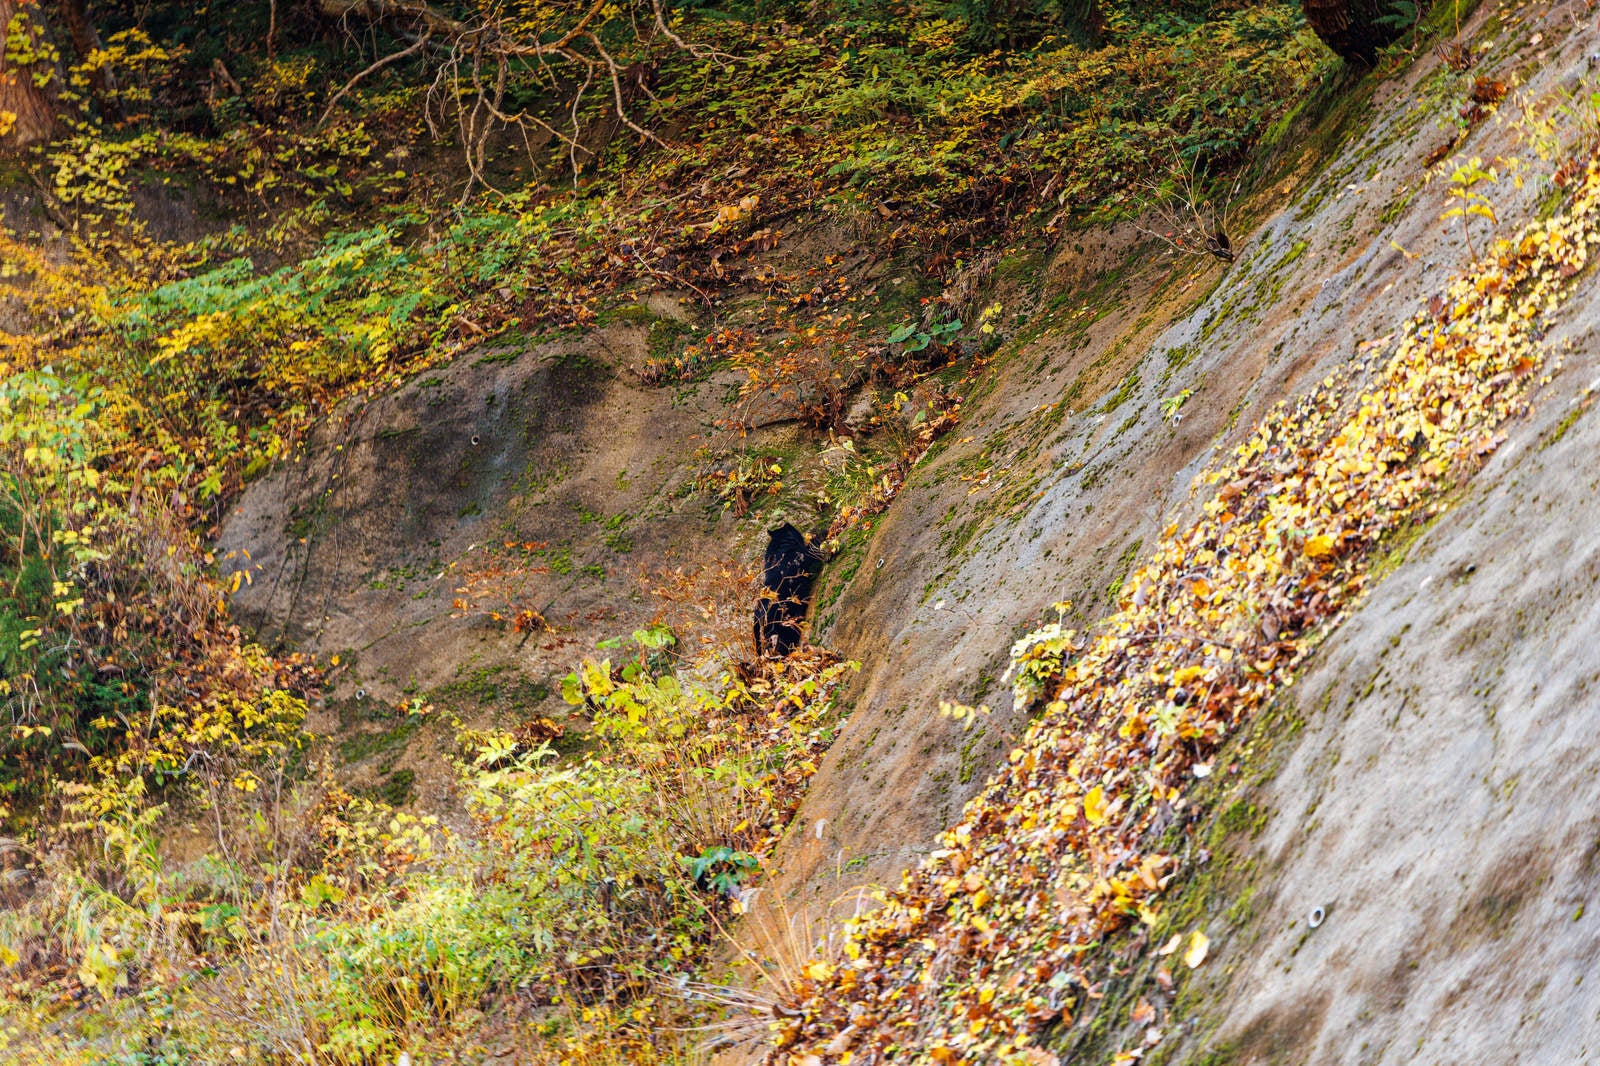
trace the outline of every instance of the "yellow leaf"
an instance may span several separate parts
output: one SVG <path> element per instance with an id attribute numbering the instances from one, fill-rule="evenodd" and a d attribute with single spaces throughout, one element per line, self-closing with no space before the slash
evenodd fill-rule
<path id="1" fill-rule="evenodd" d="M 833 967 L 824 961 L 817 960 L 808 964 L 805 968 L 805 976 L 811 980 L 820 982 L 828 980 L 834 973 Z"/>
<path id="2" fill-rule="evenodd" d="M 1205 961 L 1209 948 L 1209 938 L 1201 931 L 1197 929 L 1192 932 L 1189 945 L 1184 955 L 1184 961 L 1189 968 L 1193 969 L 1198 967 Z"/>
<path id="3" fill-rule="evenodd" d="M 1313 558 L 1317 558 L 1330 555 L 1334 548 L 1334 539 L 1327 535 L 1316 535 L 1306 541 L 1304 550 L 1306 555 Z"/>
<path id="4" fill-rule="evenodd" d="M 1091 825 L 1102 825 L 1106 822 L 1108 804 L 1103 787 L 1097 785 L 1084 797 L 1084 814 Z"/>

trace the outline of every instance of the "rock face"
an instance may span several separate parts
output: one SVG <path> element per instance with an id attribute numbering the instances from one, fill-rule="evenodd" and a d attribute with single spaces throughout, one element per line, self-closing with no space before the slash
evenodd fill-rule
<path id="1" fill-rule="evenodd" d="M 1460 76 L 1425 54 L 1402 73 L 1327 87 L 1274 159 L 1278 184 L 1239 210 L 1256 228 L 1233 239 L 1234 262 L 1158 256 L 1136 225 L 1067 235 L 1049 257 L 1023 248 L 995 268 L 1004 301 L 1023 312 L 1020 330 L 965 398 L 962 426 L 927 453 L 889 509 L 850 535 L 817 584 L 813 637 L 863 664 L 848 719 L 771 865 L 768 898 L 810 917 L 853 902 L 927 853 L 1025 725 L 1002 676 L 1011 642 L 1069 601 L 1068 623 L 1091 623 L 1114 602 L 1124 575 L 1165 525 L 1194 507 L 1189 484 L 1279 400 L 1304 390 L 1415 313 L 1490 234 L 1485 220 L 1441 222 L 1453 157 L 1532 158 L 1524 122 L 1462 118 L 1477 74 L 1512 83 L 1575 144 L 1586 117 L 1559 101 L 1583 98 L 1595 33 L 1557 12 L 1514 18 L 1483 10 L 1461 32 L 1483 45 L 1474 72 Z M 1213 947 L 1161 1049 L 1168 1062 L 1582 1062 L 1600 1055 L 1600 1018 L 1585 987 L 1600 953 L 1600 913 L 1584 913 L 1600 885 L 1600 655 L 1590 650 L 1600 619 L 1600 529 L 1595 523 L 1600 425 L 1588 410 L 1600 375 L 1600 284 L 1587 277 L 1550 343 L 1573 346 L 1491 463 L 1322 648 L 1292 692 L 1300 731 L 1272 747 L 1282 769 L 1249 796 L 1265 814 L 1204 918 Z M 234 603 L 244 619 L 324 653 L 352 649 L 379 686 L 437 685 L 464 661 L 509 661 L 533 675 L 567 671 L 592 637 L 625 631 L 649 614 L 622 573 L 725 553 L 755 559 L 760 530 L 741 532 L 720 506 L 690 492 L 696 449 L 734 384 L 725 378 L 682 393 L 634 386 L 622 369 L 641 358 L 645 331 L 613 326 L 581 339 L 463 359 L 322 428 L 304 460 L 251 486 L 220 543 L 253 577 Z M 564 636 L 530 644 L 453 609 L 454 583 L 478 547 L 505 541 L 548 546 L 531 604 L 566 626 Z M 1485 187 L 1507 228 L 1556 194 L 1544 179 Z M 990 704 L 995 712 L 970 731 L 935 713 L 941 699 Z M 1304 919 L 1318 905 L 1327 918 L 1312 931 Z"/>
<path id="2" fill-rule="evenodd" d="M 1213 943 L 1223 948 L 1188 992 L 1163 1062 L 1584 1062 L 1600 1053 L 1600 1020 L 1583 985 L 1600 949 L 1584 905 L 1600 886 L 1594 730 L 1600 658 L 1586 651 L 1600 617 L 1600 539 L 1592 521 L 1599 482 L 1585 457 L 1600 441 L 1587 410 L 1600 366 L 1592 324 L 1600 320 L 1600 288 L 1588 278 L 1564 316 L 1572 350 L 1491 465 L 1322 651 L 1296 691 L 1304 731 L 1285 767 L 1256 802 L 1272 816 L 1240 858 L 1253 877 L 1227 881 L 1234 896 L 1210 900 Z M 1050 330 L 997 369 L 995 388 L 967 408 L 971 441 L 929 459 L 875 531 L 827 634 L 838 650 L 867 663 L 857 708 L 814 783 L 779 864 L 790 912 L 854 906 L 860 885 L 888 882 L 929 847 L 1021 724 L 998 677 L 1010 641 L 1064 598 L 1092 619 L 1153 532 L 1189 507 L 1188 482 L 1279 398 L 1301 390 L 1412 315 L 1470 253 L 1457 222 L 1442 223 L 1443 181 L 1424 184 L 1431 159 L 1500 159 L 1528 152 L 1513 120 L 1456 131 L 1454 113 L 1471 86 L 1430 57 L 1374 90 L 1369 128 L 1340 132 L 1344 147 L 1313 164 L 1322 170 L 1268 217 L 1221 279 L 1186 264 L 1209 294 L 1191 305 L 1180 284 L 1129 268 L 1108 312 L 1075 287 L 1064 306 L 1089 306 L 1098 324 L 1081 334 Z M 1483 31 L 1487 11 L 1461 32 L 1488 47 L 1475 75 L 1524 77 L 1529 101 L 1560 99 L 1583 79 L 1595 35 L 1550 18 Z M 1491 194 L 1507 226 L 1532 213 L 1549 184 L 1498 182 Z M 978 741 L 932 711 L 942 697 L 999 706 Z M 1427 103 L 1424 86 L 1458 85 L 1447 103 Z M 1066 273 L 1082 253 L 1067 249 L 1051 268 Z M 1319 904 L 1329 917 L 1311 934 L 1305 916 Z M 1116 366 L 1080 391 L 1086 373 Z"/>
<path id="3" fill-rule="evenodd" d="M 1600 953 L 1600 758 L 1593 736 L 1600 719 L 1600 529 L 1595 522 L 1600 476 L 1591 458 L 1600 447 L 1600 419 L 1589 412 L 1600 364 L 1593 327 L 1600 319 L 1600 286 L 1591 283 L 1565 312 L 1565 334 L 1577 343 L 1560 375 L 1464 498 L 1410 549 L 1405 561 L 1322 649 L 1298 685 L 1295 703 L 1306 728 L 1282 768 L 1254 802 L 1271 813 L 1248 853 L 1260 864 L 1256 875 L 1216 905 L 1211 928 L 1221 970 L 1206 1013 L 1215 1028 L 1188 1044 L 1192 1052 L 1220 1051 L 1232 1062 L 1402 1063 L 1415 1062 L 1587 1062 L 1600 1055 L 1600 1017 L 1590 985 Z M 1248 892 L 1250 917 L 1230 924 L 1224 914 Z M 1319 905 L 1328 917 L 1312 932 L 1306 916 Z"/>
<path id="4" fill-rule="evenodd" d="M 802 884 L 811 902 L 846 898 L 861 884 L 888 882 L 920 855 L 978 789 L 1022 725 L 1001 677 L 1013 639 L 1053 616 L 1052 603 L 1071 600 L 1068 622 L 1093 621 L 1112 603 L 1126 572 L 1163 526 L 1186 511 L 1192 477 L 1237 442 L 1268 408 L 1356 356 L 1357 344 L 1389 332 L 1469 254 L 1459 229 L 1439 222 L 1442 193 L 1426 186 L 1428 165 L 1455 132 L 1435 124 L 1441 104 L 1419 97 L 1420 86 L 1453 76 L 1431 56 L 1391 80 L 1330 88 L 1327 118 L 1276 162 L 1289 176 L 1252 209 L 1267 217 L 1252 238 L 1236 240 L 1236 261 L 1160 257 L 1135 226 L 1071 236 L 1031 277 L 1033 341 L 1001 357 L 983 394 L 968 401 L 959 441 L 925 459 L 855 560 L 846 553 L 824 575 L 818 614 L 824 641 L 865 664 L 855 710 L 813 786 L 782 862 L 788 890 Z M 980 731 L 967 731 L 934 713 L 941 699 L 988 703 L 996 710 Z M 1515 134 L 1485 122 L 1455 148 L 1487 157 L 1512 152 Z M 1505 185 L 1494 192 L 1506 219 L 1527 214 L 1534 192 Z M 1539 67 L 1537 84 L 1560 84 L 1559 68 Z M 1533 58 L 1506 43 L 1502 62 Z M 1356 128 L 1352 116 L 1365 109 L 1373 124 Z"/>

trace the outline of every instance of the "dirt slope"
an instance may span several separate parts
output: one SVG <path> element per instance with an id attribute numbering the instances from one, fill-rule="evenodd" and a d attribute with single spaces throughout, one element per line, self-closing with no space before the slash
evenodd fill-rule
<path id="1" fill-rule="evenodd" d="M 456 590 L 474 567 L 521 562 L 530 573 L 519 601 L 563 623 L 608 613 L 625 626 L 624 609 L 636 590 L 626 574 L 634 552 L 664 565 L 712 533 L 718 512 L 675 504 L 685 471 L 659 467 L 661 437 L 691 453 L 709 418 L 702 407 L 632 383 L 628 369 L 643 356 L 645 329 L 626 324 L 532 347 L 507 345 L 474 351 L 370 403 L 347 405 L 321 424 L 303 459 L 252 484 L 224 526 L 218 547 L 253 576 L 234 598 L 234 611 L 268 635 L 357 660 L 367 682 L 393 692 L 409 684 L 436 685 L 482 641 L 503 635 L 479 611 L 455 612 Z M 509 541 L 539 545 L 511 556 L 495 555 Z M 549 639 L 525 642 L 521 658 L 528 661 Z"/>
<path id="2" fill-rule="evenodd" d="M 335 738 L 343 778 L 394 803 L 418 797 L 424 810 L 450 810 L 455 773 L 439 754 L 452 748 L 451 713 L 471 723 L 511 729 L 540 716 L 575 727 L 559 695 L 560 680 L 600 640 L 646 625 L 658 605 L 642 593 L 649 578 L 730 553 L 734 530 L 719 504 L 692 490 L 695 451 L 720 407 L 726 379 L 673 390 L 643 388 L 634 375 L 658 316 L 639 307 L 637 315 L 589 333 L 532 344 L 516 341 L 473 351 L 372 402 L 350 402 L 321 423 L 298 460 L 252 483 L 224 524 L 216 550 L 224 573 L 243 568 L 250 578 L 232 598 L 233 612 L 268 641 L 285 640 L 328 661 L 337 656 L 330 701 L 308 722 L 313 731 Z M 432 700 L 446 711 L 421 728 L 395 708 L 410 699 Z M 515 615 L 531 607 L 549 624 L 518 630 Z M 675 301 L 662 299 L 661 309 L 677 314 Z"/>

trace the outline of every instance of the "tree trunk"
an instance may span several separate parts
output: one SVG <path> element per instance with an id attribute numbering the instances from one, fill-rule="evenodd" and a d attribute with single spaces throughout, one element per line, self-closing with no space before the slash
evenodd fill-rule
<path id="1" fill-rule="evenodd" d="M 1098 48 L 1103 42 L 1105 22 L 1100 0 L 1059 0 L 1060 7 L 1064 22 L 1079 44 L 1088 48 Z"/>
<path id="2" fill-rule="evenodd" d="M 1306 21 L 1322 41 L 1334 52 L 1348 61 L 1359 62 L 1369 67 L 1375 64 L 1378 50 L 1401 36 L 1408 27 L 1398 22 L 1379 22 L 1393 12 L 1389 0 L 1302 0 Z M 1425 8 L 1427 4 L 1419 0 L 1418 8 Z"/>
<path id="3" fill-rule="evenodd" d="M 15 150 L 47 141 L 55 134 L 57 118 L 51 91 L 55 78 L 54 62 L 48 57 L 48 45 L 44 30 L 44 21 L 36 0 L 0 0 L 0 34 L 18 18 L 25 20 L 26 62 L 17 62 L 0 53 L 0 150 Z"/>
<path id="4" fill-rule="evenodd" d="M 58 6 L 63 26 L 71 40 L 79 63 L 87 62 L 93 52 L 103 47 L 98 33 L 89 17 L 85 0 L 59 0 Z M 90 73 L 90 90 L 103 118 L 110 122 L 119 122 L 123 116 L 115 95 L 116 83 L 111 69 L 100 65 Z"/>

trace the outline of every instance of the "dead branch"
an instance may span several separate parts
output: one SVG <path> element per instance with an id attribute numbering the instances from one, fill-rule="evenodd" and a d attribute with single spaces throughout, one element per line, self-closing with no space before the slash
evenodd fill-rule
<path id="1" fill-rule="evenodd" d="M 319 8 L 325 16 L 340 21 L 351 15 L 358 15 L 370 21 L 402 21 L 414 25 L 419 24 L 431 33 L 447 37 L 462 35 L 470 30 L 467 25 L 445 15 L 427 3 L 416 0 L 319 0 Z"/>
<path id="2" fill-rule="evenodd" d="M 224 86 L 235 96 L 243 96 L 243 88 L 220 57 L 212 60 L 211 72 L 214 95 L 218 84 Z"/>
<path id="3" fill-rule="evenodd" d="M 432 36 L 431 31 L 426 31 L 408 48 L 379 59 L 349 80 L 335 93 L 318 122 L 318 128 L 327 122 L 337 104 L 359 83 L 369 76 L 384 68 L 419 52 L 427 45 Z"/>
<path id="4" fill-rule="evenodd" d="M 639 137 L 662 145 L 661 139 L 629 116 L 626 80 L 630 73 L 600 39 L 601 26 L 608 18 L 608 0 L 593 0 L 554 41 L 520 39 L 502 18 L 488 14 L 471 22 L 452 18 L 423 0 L 318 0 L 323 15 L 342 20 L 353 16 L 388 24 L 403 36 L 418 35 L 413 45 L 380 59 L 346 83 L 330 101 L 321 121 L 325 123 L 336 105 L 362 80 L 403 58 L 436 49 L 438 67 L 425 99 L 425 114 L 431 132 L 438 138 L 453 114 L 469 172 L 463 200 L 479 185 L 492 189 L 485 176 L 488 143 L 499 128 L 518 129 L 532 161 L 531 130 L 547 132 L 565 144 L 573 174 L 578 173 L 583 99 L 598 77 L 610 82 L 610 108 L 616 120 Z M 558 68 L 566 67 L 578 75 L 569 81 L 567 133 L 527 110 L 509 114 L 504 108 L 513 63 L 531 64 L 556 85 L 563 80 Z M 722 63 L 726 56 L 688 44 L 669 28 L 659 0 L 651 0 L 652 20 L 644 34 L 656 34 L 696 56 Z"/>
<path id="5" fill-rule="evenodd" d="M 1160 241 L 1176 251 L 1190 255 L 1209 255 L 1230 263 L 1235 257 L 1230 235 L 1232 206 L 1240 186 L 1237 180 L 1218 205 L 1216 199 L 1207 196 L 1204 179 L 1195 160 L 1183 163 L 1174 152 L 1168 178 L 1164 181 L 1149 179 L 1140 183 L 1148 195 L 1139 197 L 1148 214 L 1158 222 L 1156 228 L 1135 222 L 1135 229 Z"/>
<path id="6" fill-rule="evenodd" d="M 736 60 L 736 56 L 702 45 L 688 42 L 671 30 L 665 18 L 661 0 L 652 0 L 652 7 L 655 29 L 676 47 L 698 59 L 709 59 L 723 67 Z"/>
<path id="7" fill-rule="evenodd" d="M 592 34 L 586 34 L 608 69 L 613 90 L 617 118 L 640 136 L 659 145 L 665 146 L 661 139 L 635 123 L 627 116 L 622 91 L 622 73 L 614 59 L 601 45 L 598 39 Z"/>

